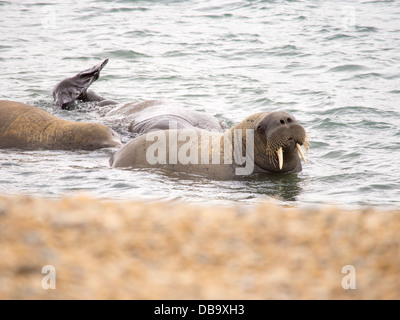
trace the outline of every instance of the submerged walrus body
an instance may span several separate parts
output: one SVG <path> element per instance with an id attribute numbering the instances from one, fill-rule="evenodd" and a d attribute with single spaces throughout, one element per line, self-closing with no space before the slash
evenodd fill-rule
<path id="1" fill-rule="evenodd" d="M 164 168 L 171 171 L 202 175 L 219 179 L 231 179 L 236 176 L 250 175 L 254 173 L 297 173 L 303 170 L 299 154 L 306 161 L 301 145 L 308 149 L 308 139 L 305 129 L 289 114 L 284 112 L 258 113 L 249 117 L 236 126 L 223 133 L 214 133 L 198 130 L 171 130 L 159 131 L 140 136 L 126 145 L 115 154 L 110 161 L 110 165 L 114 168 Z"/>
<path id="2" fill-rule="evenodd" d="M 127 124 L 123 131 L 127 130 L 136 135 L 141 135 L 156 130 L 166 130 L 174 127 L 177 129 L 202 129 L 212 131 L 223 131 L 224 127 L 218 119 L 203 112 L 194 111 L 183 107 L 158 101 L 151 100 L 146 102 L 121 104 L 107 113 L 105 117 L 105 121 L 114 127 L 121 127 L 121 123 Z M 100 77 L 100 73 L 110 60 L 106 59 L 101 63 L 74 76 L 63 80 L 56 85 L 53 90 L 53 95 L 55 104 L 58 108 L 65 109 L 72 107 L 75 101 L 90 102 L 99 107 L 113 106 L 118 104 L 118 102 L 104 98 L 88 88 Z"/>
<path id="3" fill-rule="evenodd" d="M 123 118 L 125 122 L 129 123 L 129 131 L 137 135 L 141 135 L 158 130 L 181 129 L 197 129 L 220 132 L 224 131 L 222 123 L 216 118 L 203 112 L 195 111 L 179 106 L 162 102 L 162 101 L 151 100 L 139 103 L 130 103 L 116 107 L 106 115 L 106 119 L 114 119 Z"/>
<path id="4" fill-rule="evenodd" d="M 122 145 L 119 137 L 114 131 L 103 125 L 91 123 L 78 123 L 62 120 L 38 108 L 28 105 L 16 102 L 6 101 L 0 101 L 0 149 L 11 148 L 27 150 L 35 150 L 39 149 L 52 150 L 93 150 L 112 147 L 118 147 Z"/>

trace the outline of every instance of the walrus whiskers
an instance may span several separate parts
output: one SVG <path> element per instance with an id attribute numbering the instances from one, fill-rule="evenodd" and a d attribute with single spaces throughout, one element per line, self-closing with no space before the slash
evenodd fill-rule
<path id="1" fill-rule="evenodd" d="M 277 165 L 276 154 L 277 153 L 273 151 L 270 149 L 268 147 L 266 151 L 268 159 L 274 166 L 275 168 Z"/>

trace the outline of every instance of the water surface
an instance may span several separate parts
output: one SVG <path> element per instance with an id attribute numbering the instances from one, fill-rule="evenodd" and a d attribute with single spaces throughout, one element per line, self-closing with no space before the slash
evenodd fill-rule
<path id="1" fill-rule="evenodd" d="M 400 88 L 400 3 L 396 1 L 222 1 L 218 0 L 186 1 L 135 1 L 131 0 L 101 1 L 25 1 L 0 1 L 0 98 L 31 103 L 67 120 L 103 122 L 99 110 L 58 111 L 52 105 L 51 90 L 58 81 L 109 58 L 110 62 L 92 88 L 102 95 L 123 102 L 157 99 L 180 104 L 188 108 L 210 113 L 230 124 L 235 124 L 251 114 L 264 111 L 283 110 L 292 113 L 308 131 L 312 145 L 308 163 L 301 174 L 284 176 L 266 175 L 225 182 L 147 171 L 111 170 L 107 162 L 113 150 L 92 152 L 0 151 L 0 192 L 58 197 L 67 194 L 83 191 L 99 197 L 122 199 L 172 199 L 204 203 L 251 204 L 266 200 L 289 205 L 311 205 L 333 203 L 353 207 L 370 205 L 386 208 L 400 205 L 400 115 L 399 110 Z M 126 142 L 131 138 L 120 130 Z"/>

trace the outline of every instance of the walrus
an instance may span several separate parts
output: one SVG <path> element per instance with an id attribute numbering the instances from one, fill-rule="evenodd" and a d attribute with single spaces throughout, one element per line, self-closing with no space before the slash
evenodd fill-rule
<path id="1" fill-rule="evenodd" d="M 111 123 L 118 119 L 123 120 L 127 125 L 128 131 L 136 135 L 142 135 L 153 131 L 162 130 L 168 130 L 172 128 L 179 129 L 195 129 L 224 132 L 224 124 L 215 117 L 203 112 L 195 111 L 183 107 L 157 100 L 144 101 L 146 102 L 124 104 L 113 109 L 106 114 L 105 118 Z"/>
<path id="2" fill-rule="evenodd" d="M 168 170 L 206 176 L 219 179 L 230 179 L 236 176 L 249 175 L 253 173 L 297 173 L 302 171 L 300 156 L 306 161 L 301 145 L 307 150 L 309 146 L 307 133 L 293 116 L 285 112 L 278 111 L 255 114 L 223 133 L 200 130 L 177 129 L 152 132 L 135 139 L 120 149 L 110 160 L 110 165 L 114 168 L 164 168 Z"/>
<path id="3" fill-rule="evenodd" d="M 56 117 L 41 109 L 21 103 L 9 101 L 0 101 L 0 149 L 13 148 L 11 149 L 35 150 L 39 149 L 52 150 L 94 150 L 104 148 L 122 147 L 121 141 L 117 134 L 111 129 L 103 125 L 92 123 L 81 123 L 66 121 Z"/>
<path id="4" fill-rule="evenodd" d="M 100 77 L 100 73 L 110 60 L 108 58 L 101 63 L 91 68 L 81 72 L 74 76 L 63 80 L 56 85 L 53 90 L 53 98 L 57 107 L 63 109 L 68 109 L 70 104 L 76 100 L 84 102 L 93 102 L 100 106 L 113 105 L 119 104 L 115 101 L 106 99 L 88 88 Z"/>
<path id="5" fill-rule="evenodd" d="M 100 77 L 100 73 L 108 63 L 110 59 L 106 59 L 101 63 L 70 78 L 67 78 L 58 83 L 53 90 L 53 96 L 56 107 L 63 109 L 68 109 L 75 101 L 82 102 L 93 102 L 96 106 L 114 108 L 105 113 L 104 119 L 107 124 L 114 127 L 120 127 L 121 122 L 126 125 L 125 131 L 129 131 L 135 136 L 144 134 L 156 130 L 165 130 L 170 128 L 171 123 L 174 123 L 177 129 L 196 129 L 213 130 L 222 132 L 225 128 L 223 124 L 216 118 L 203 112 L 194 111 L 183 107 L 155 100 L 122 104 L 105 98 L 88 88 Z"/>

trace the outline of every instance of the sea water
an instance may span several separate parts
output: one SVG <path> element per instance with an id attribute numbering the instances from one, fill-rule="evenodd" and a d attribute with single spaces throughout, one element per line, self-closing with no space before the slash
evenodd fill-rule
<path id="1" fill-rule="evenodd" d="M 0 98 L 33 104 L 66 120 L 106 123 L 102 111 L 89 106 L 70 111 L 57 110 L 52 103 L 51 90 L 57 82 L 99 63 L 106 58 L 111 59 L 101 77 L 91 88 L 99 94 L 122 103 L 157 99 L 214 115 L 231 127 L 253 113 L 281 110 L 291 113 L 307 129 L 311 143 L 311 149 L 302 173 L 286 175 L 260 175 L 229 181 L 221 181 L 151 170 L 117 170 L 109 168 L 109 159 L 115 150 L 87 152 L 0 150 L 0 193 L 38 195 L 53 197 L 82 192 L 106 199 L 175 200 L 214 204 L 255 204 L 262 201 L 271 201 L 286 205 L 309 206 L 329 203 L 349 207 L 375 206 L 381 208 L 399 207 L 400 200 L 400 1 L 278 1 L 189 0 L 179 1 L 147 0 L 46 1 L 20 0 L 16 1 L 0 1 Z M 125 143 L 132 138 L 121 125 L 117 128 Z"/>

